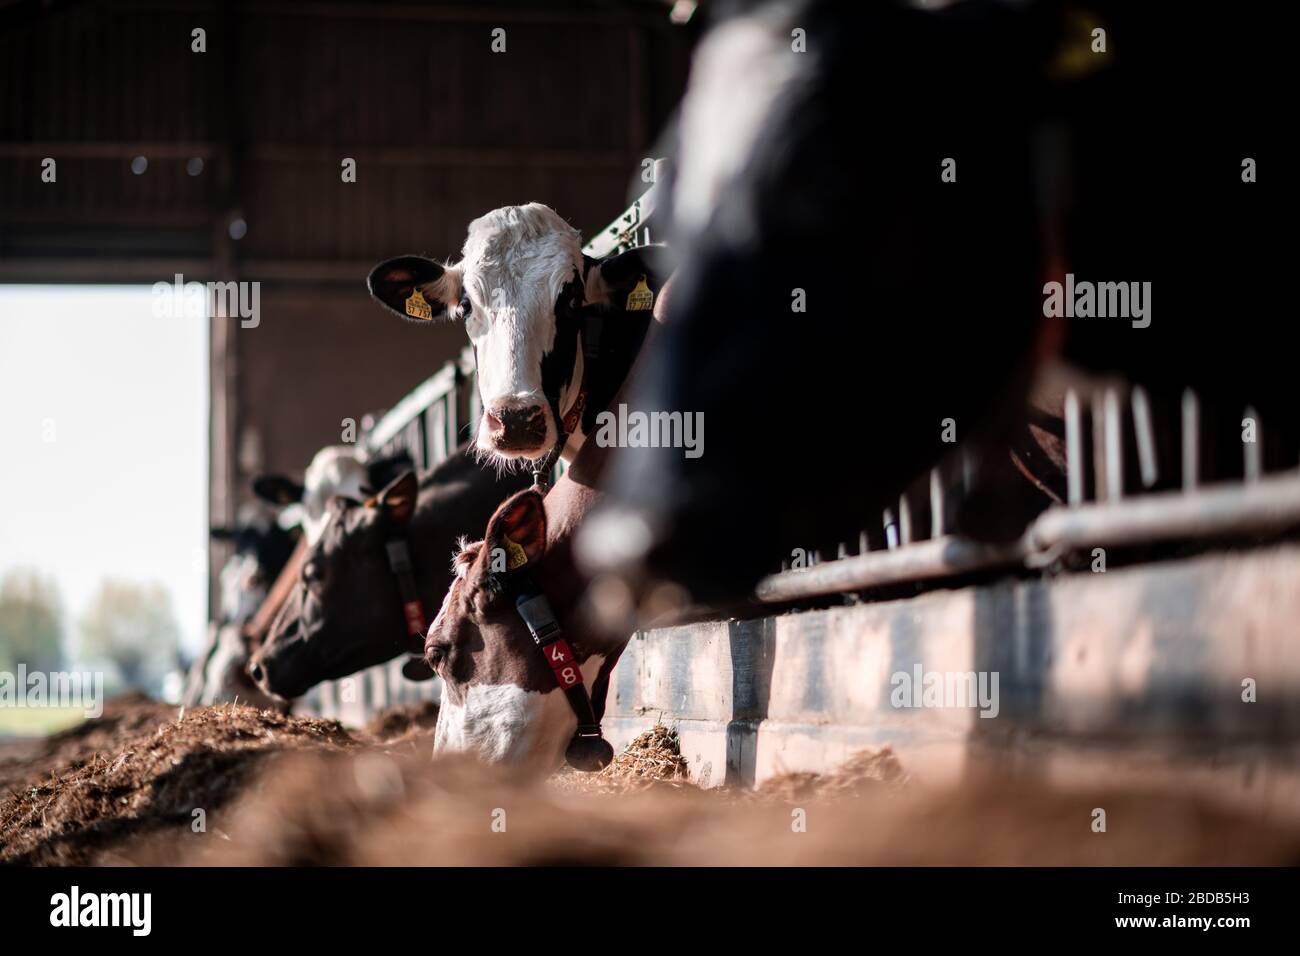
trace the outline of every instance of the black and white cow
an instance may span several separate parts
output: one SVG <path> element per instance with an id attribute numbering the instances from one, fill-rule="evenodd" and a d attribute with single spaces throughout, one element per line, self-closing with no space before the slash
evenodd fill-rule
<path id="1" fill-rule="evenodd" d="M 263 500 L 281 506 L 301 505 L 301 527 L 309 544 L 318 541 L 326 520 L 326 509 L 330 499 L 337 496 L 360 502 L 413 466 L 412 457 L 404 453 L 364 462 L 357 446 L 339 445 L 325 447 L 318 451 L 306 469 L 302 483 L 278 474 L 263 475 L 253 480 L 253 491 Z"/>
<path id="2" fill-rule="evenodd" d="M 376 266 L 367 280 L 372 296 L 395 313 L 414 322 L 449 320 L 463 322 L 476 354 L 478 388 L 483 411 L 474 439 L 478 455 L 502 468 L 523 467 L 555 453 L 570 462 L 592 430 L 595 416 L 605 409 L 621 386 L 646 334 L 653 300 L 671 268 L 664 247 L 643 247 L 598 261 L 583 255 L 580 234 L 552 209 L 537 202 L 497 209 L 471 222 L 460 261 L 444 265 L 414 254 L 391 259 Z"/>
<path id="3" fill-rule="evenodd" d="M 627 447 L 612 466 L 607 501 L 590 520 L 578 545 L 589 569 L 672 579 L 703 600 L 742 598 L 796 546 L 830 549 L 896 502 L 900 492 L 955 448 L 994 425 L 1002 411 L 1023 404 L 1042 315 L 1042 259 L 1037 243 L 1032 145 L 1043 55 L 1036 18 L 1019 5 L 971 2 L 925 12 L 898 4 L 807 1 L 743 5 L 743 13 L 718 23 L 697 48 L 679 119 L 670 187 L 671 242 L 678 259 L 667 316 L 636 373 L 629 404 L 633 412 L 700 415 L 707 426 L 708 445 L 694 458 L 673 447 Z"/>

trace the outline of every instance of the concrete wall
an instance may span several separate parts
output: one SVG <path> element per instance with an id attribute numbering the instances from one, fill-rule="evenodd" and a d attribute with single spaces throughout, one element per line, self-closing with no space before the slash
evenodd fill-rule
<path id="1" fill-rule="evenodd" d="M 637 635 L 617 668 L 606 726 L 616 747 L 659 719 L 678 728 L 692 774 L 701 784 L 754 783 L 784 771 L 830 769 L 857 749 L 890 744 L 910 772 L 935 783 L 956 780 L 966 773 L 1013 764 L 1060 776 L 1108 774 L 1130 782 L 1170 773 L 1223 783 L 1255 800 L 1300 808 L 1300 604 L 1300 546 L 1291 544 L 1239 553 L 1210 555 L 1139 567 L 930 593 L 906 600 L 664 629 Z M 981 672 L 998 693 L 986 718 L 973 706 L 897 707 L 906 674 L 915 677 L 916 668 L 942 676 Z M 1256 702 L 1242 701 L 1245 679 L 1256 681 Z"/>

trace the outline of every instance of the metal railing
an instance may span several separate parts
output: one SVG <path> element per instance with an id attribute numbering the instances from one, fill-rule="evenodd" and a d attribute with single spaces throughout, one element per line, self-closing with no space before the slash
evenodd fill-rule
<path id="1" fill-rule="evenodd" d="M 814 553 L 805 567 L 784 569 L 761 580 L 755 594 L 763 602 L 780 603 L 907 583 L 936 582 L 984 571 L 1043 568 L 1071 552 L 1098 547 L 1126 547 L 1276 533 L 1300 527 L 1300 473 L 1294 461 L 1273 475 L 1264 476 L 1261 423 L 1251 441 L 1242 441 L 1241 478 L 1214 485 L 1201 484 L 1201 401 L 1193 390 L 1183 392 L 1180 412 L 1179 459 L 1180 489 L 1152 491 L 1162 473 L 1149 397 L 1143 387 L 1110 382 L 1093 390 L 1086 404 L 1078 388 L 1066 390 L 1064 416 L 1067 498 L 1038 516 L 1019 539 L 1006 545 L 982 544 L 945 533 L 946 501 L 970 486 L 970 458 L 960 457 L 955 479 L 937 468 L 929 475 L 929 535 L 921 540 L 912 520 L 912 491 L 901 496 L 896 509 L 887 509 L 881 517 L 882 536 L 860 535 L 856 555 L 841 543 L 836 558 L 824 561 Z M 1125 487 L 1126 409 L 1137 458 L 1137 488 Z M 1093 500 L 1086 499 L 1088 453 L 1092 461 Z M 1241 415 L 1259 423 L 1255 410 L 1247 406 Z"/>

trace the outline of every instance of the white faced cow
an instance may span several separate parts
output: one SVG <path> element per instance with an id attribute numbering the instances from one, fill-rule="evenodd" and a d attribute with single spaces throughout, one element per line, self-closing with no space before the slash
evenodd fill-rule
<path id="1" fill-rule="evenodd" d="M 667 273 L 667 257 L 662 247 L 645 247 L 599 261 L 583 256 L 579 233 L 547 205 L 532 203 L 497 209 L 471 222 L 459 262 L 442 265 L 424 257 L 409 255 L 385 261 L 373 269 L 367 284 L 374 298 L 399 315 L 416 323 L 445 319 L 463 322 L 475 352 L 482 409 L 475 445 L 477 454 L 505 469 L 540 461 L 555 453 L 571 462 L 599 412 L 605 409 L 621 385 L 645 335 L 653 299 Z M 599 321 L 617 314 L 618 322 Z"/>

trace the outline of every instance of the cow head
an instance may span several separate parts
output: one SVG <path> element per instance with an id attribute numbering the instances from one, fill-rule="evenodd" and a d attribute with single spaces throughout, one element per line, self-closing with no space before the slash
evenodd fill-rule
<path id="1" fill-rule="evenodd" d="M 249 673 L 262 689 L 287 699 L 298 696 L 320 681 L 344 676 L 385 661 L 406 650 L 418 650 L 418 638 L 413 645 L 402 639 L 407 632 L 400 587 L 387 561 L 386 541 L 405 534 L 415 510 L 418 488 L 414 473 L 405 473 L 363 504 L 338 496 L 328 502 L 323 533 L 305 554 L 300 580 L 277 615 L 266 639 L 249 664 Z M 423 674 L 408 672 L 408 677 L 432 676 L 425 670 Z"/>
<path id="2" fill-rule="evenodd" d="M 555 449 L 562 432 L 557 416 L 565 416 L 577 402 L 583 375 L 578 339 L 579 311 L 586 306 L 624 300 L 648 270 L 638 255 L 627 254 L 600 262 L 583 258 L 579 233 L 546 205 L 534 203 L 500 208 L 471 222 L 460 262 L 445 265 L 413 254 L 388 260 L 375 267 L 367 280 L 370 293 L 382 304 L 404 318 L 418 323 L 447 319 L 463 322 L 475 351 L 479 395 L 483 411 L 476 435 L 477 452 L 506 468 L 541 459 Z"/>
<path id="3" fill-rule="evenodd" d="M 274 474 L 262 475 L 253 480 L 253 490 L 258 497 L 271 504 L 281 506 L 301 505 L 302 525 L 309 544 L 315 543 L 322 533 L 326 519 L 326 509 L 331 498 L 339 495 L 359 502 L 414 466 L 410 454 L 403 453 L 364 463 L 359 460 L 356 447 L 348 446 L 327 446 L 316 454 L 306 470 L 303 483 L 299 483 L 284 475 Z"/>
<path id="4" fill-rule="evenodd" d="M 463 546 L 453 561 L 454 578 L 424 643 L 426 660 L 445 682 L 435 737 L 435 751 L 470 751 L 487 760 L 509 762 L 547 773 L 562 762 L 578 720 L 518 611 L 508 578 L 526 569 L 540 582 L 555 581 L 556 573 L 547 574 L 542 561 L 568 545 L 547 540 L 547 515 L 542 496 L 531 488 L 508 498 L 491 518 L 483 541 Z M 623 644 L 604 647 L 576 632 L 566 624 L 566 637 L 600 720 L 610 672 Z M 568 618 L 567 600 L 551 594 L 559 619 Z"/>
<path id="5" fill-rule="evenodd" d="M 556 346 L 558 317 L 581 307 L 584 264 L 579 234 L 551 209 L 538 203 L 500 208 L 471 222 L 460 262 L 445 267 L 422 257 L 406 256 L 384 262 L 373 270 L 367 283 L 373 296 L 400 315 L 419 321 L 449 317 L 463 322 L 475 349 L 483 414 L 477 434 L 477 450 L 504 462 L 540 458 L 553 448 L 560 432 L 543 383 L 543 359 Z M 573 372 L 571 354 L 568 369 L 554 369 L 555 375 Z"/>

